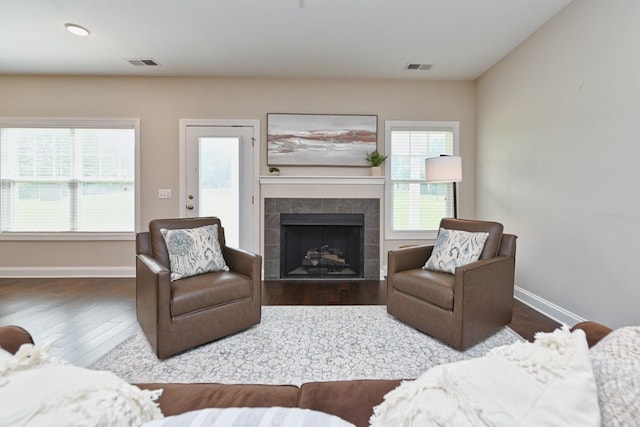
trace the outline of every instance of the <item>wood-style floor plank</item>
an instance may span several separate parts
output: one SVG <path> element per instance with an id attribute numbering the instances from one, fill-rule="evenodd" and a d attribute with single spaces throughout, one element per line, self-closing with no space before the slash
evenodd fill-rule
<path id="1" fill-rule="evenodd" d="M 32 334 L 36 343 L 43 343 L 48 340 L 53 340 L 50 353 L 80 366 L 89 366 L 139 329 L 135 313 L 135 278 L 89 278 L 39 279 L 0 279 L 0 325 L 12 324 L 22 326 Z M 262 305 L 386 305 L 386 282 L 374 280 L 332 281 L 263 281 L 262 292 Z M 514 300 L 514 316 L 510 327 L 526 339 L 532 340 L 537 331 L 553 331 L 559 324 L 520 302 Z"/>

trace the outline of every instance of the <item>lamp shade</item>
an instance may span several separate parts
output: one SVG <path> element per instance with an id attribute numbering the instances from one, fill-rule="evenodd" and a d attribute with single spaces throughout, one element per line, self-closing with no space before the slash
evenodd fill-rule
<path id="1" fill-rule="evenodd" d="M 462 179 L 462 161 L 460 156 L 448 156 L 444 156 L 434 157 L 425 159 L 425 182 L 439 183 L 460 182 Z"/>

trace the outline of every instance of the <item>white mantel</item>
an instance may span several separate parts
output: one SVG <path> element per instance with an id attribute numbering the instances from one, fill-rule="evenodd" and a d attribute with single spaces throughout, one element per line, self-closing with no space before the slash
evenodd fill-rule
<path id="1" fill-rule="evenodd" d="M 384 185 L 385 178 L 380 176 L 260 176 L 260 185 Z"/>
<path id="2" fill-rule="evenodd" d="M 383 198 L 385 178 L 376 176 L 261 176 L 259 180 L 261 197 L 263 199 L 269 197 L 294 197 L 339 198 Z"/>

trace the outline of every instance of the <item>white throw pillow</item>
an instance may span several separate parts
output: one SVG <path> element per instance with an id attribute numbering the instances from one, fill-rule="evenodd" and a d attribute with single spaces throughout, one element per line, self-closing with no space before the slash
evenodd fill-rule
<path id="1" fill-rule="evenodd" d="M 229 271 L 223 256 L 218 239 L 218 224 L 189 229 L 160 229 L 165 241 L 169 256 L 172 281 L 208 272 Z"/>
<path id="2" fill-rule="evenodd" d="M 457 267 L 477 261 L 483 249 L 489 233 L 485 232 L 469 232 L 465 231 L 440 228 L 438 236 L 431 255 L 422 268 L 436 271 L 440 271 L 454 274 Z"/>
<path id="3" fill-rule="evenodd" d="M 334 415 L 308 409 L 275 407 L 268 408 L 211 408 L 193 411 L 144 424 L 143 427 L 254 427 L 260 426 L 279 427 L 356 427 L 352 424 Z"/>
<path id="4" fill-rule="evenodd" d="M 14 356 L 0 363 L 0 425 L 27 425 L 31 427 L 48 426 L 136 426 L 148 421 L 161 418 L 162 414 L 155 401 L 162 392 L 143 390 L 127 383 L 110 372 L 104 371 L 95 371 L 74 366 L 47 355 L 45 348 L 25 343 Z"/>
<path id="5" fill-rule="evenodd" d="M 371 425 L 375 427 L 388 426 L 474 426 L 485 425 L 510 427 L 527 426 L 600 426 L 600 417 L 595 380 L 593 374 L 584 331 L 569 332 L 567 327 L 548 334 L 537 334 L 535 343 L 520 342 L 490 350 L 487 356 L 439 366 L 431 369 L 414 381 L 403 382 L 400 386 L 386 395 L 383 403 L 374 408 Z"/>
<path id="6" fill-rule="evenodd" d="M 591 358 L 598 391 L 603 427 L 632 426 L 640 422 L 640 326 L 630 326 L 614 330 L 594 346 L 590 351 Z"/>

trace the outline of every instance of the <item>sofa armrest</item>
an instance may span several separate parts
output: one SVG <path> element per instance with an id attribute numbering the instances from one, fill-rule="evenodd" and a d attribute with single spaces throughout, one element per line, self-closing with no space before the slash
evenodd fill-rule
<path id="1" fill-rule="evenodd" d="M 33 344 L 34 342 L 32 337 L 28 331 L 21 327 L 12 325 L 0 327 L 0 347 L 13 354 L 17 352 L 22 344 Z"/>
<path id="2" fill-rule="evenodd" d="M 579 329 L 583 330 L 586 334 L 587 340 L 589 347 L 591 347 L 599 342 L 603 338 L 610 333 L 612 329 L 604 325 L 594 321 L 585 321 L 577 324 L 572 327 L 571 330 L 572 331 Z"/>
<path id="3" fill-rule="evenodd" d="M 411 269 L 422 268 L 429 257 L 430 257 L 433 250 L 433 245 L 421 245 L 417 246 L 411 246 L 388 251 L 387 267 L 389 276 L 395 273 Z"/>

